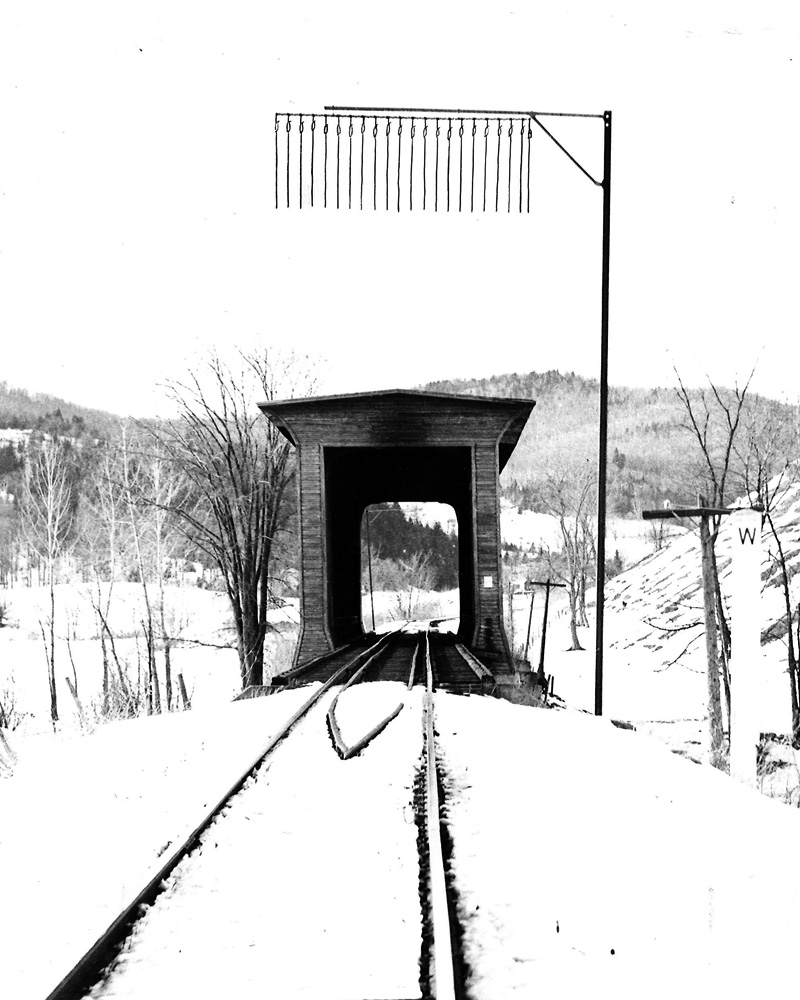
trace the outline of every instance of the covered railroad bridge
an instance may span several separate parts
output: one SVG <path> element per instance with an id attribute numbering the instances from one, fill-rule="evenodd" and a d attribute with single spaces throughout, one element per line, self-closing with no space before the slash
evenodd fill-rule
<path id="1" fill-rule="evenodd" d="M 361 521 L 366 507 L 384 501 L 429 501 L 450 504 L 456 513 L 458 529 L 460 616 L 459 638 L 497 674 L 512 670 L 511 655 L 504 629 L 500 569 L 499 474 L 506 464 L 535 404 L 531 400 L 433 393 L 409 390 L 390 391 L 270 401 L 258 405 L 297 449 L 300 541 L 301 629 L 294 665 L 306 663 L 364 635 L 361 614 Z"/>

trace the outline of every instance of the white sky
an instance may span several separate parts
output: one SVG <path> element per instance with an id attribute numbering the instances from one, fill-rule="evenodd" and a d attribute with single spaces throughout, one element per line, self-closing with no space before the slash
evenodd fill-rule
<path id="1" fill-rule="evenodd" d="M 326 356 L 324 390 L 342 392 L 408 386 L 433 379 L 557 368 L 599 374 L 600 193 L 561 154 L 533 166 L 541 180 L 532 216 L 396 215 L 274 210 L 273 117 L 276 111 L 322 112 L 324 105 L 497 108 L 614 113 L 612 214 L 610 379 L 614 384 L 673 384 L 673 362 L 689 382 L 743 378 L 758 359 L 755 389 L 797 400 L 800 201 L 797 182 L 800 19 L 796 2 L 569 3 L 558 10 L 538 3 L 344 3 L 58 2 L 5 0 L 0 13 L 0 315 L 3 349 L 0 379 L 122 413 L 146 414 L 162 407 L 155 384 L 180 373 L 198 344 L 235 345 L 260 337 Z M 602 135 L 595 124 L 561 122 L 559 134 L 600 174 Z"/>

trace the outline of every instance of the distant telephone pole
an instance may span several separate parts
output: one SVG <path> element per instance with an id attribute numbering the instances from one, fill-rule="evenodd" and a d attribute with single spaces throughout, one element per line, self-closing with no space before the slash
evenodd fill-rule
<path id="1" fill-rule="evenodd" d="M 544 669 L 546 638 L 549 609 L 549 596 L 551 588 L 566 588 L 566 584 L 555 583 L 549 578 L 545 581 L 526 581 L 531 587 L 531 604 L 528 629 L 528 641 L 530 640 L 530 630 L 533 612 L 534 596 L 535 592 L 532 588 L 536 586 L 545 586 L 545 602 L 543 620 L 538 672 L 540 676 L 544 676 Z M 528 642 L 526 644 L 525 657 L 527 661 L 528 649 Z"/>

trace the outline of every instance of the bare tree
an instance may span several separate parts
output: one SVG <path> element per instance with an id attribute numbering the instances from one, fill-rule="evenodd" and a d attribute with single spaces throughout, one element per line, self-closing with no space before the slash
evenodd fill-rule
<path id="1" fill-rule="evenodd" d="M 171 381 L 166 390 L 178 416 L 150 428 L 151 436 L 186 479 L 180 494 L 169 501 L 155 499 L 151 502 L 171 512 L 179 521 L 188 541 L 209 556 L 219 568 L 233 613 L 243 687 L 264 682 L 264 642 L 268 629 L 267 612 L 270 601 L 270 565 L 276 539 L 292 510 L 290 489 L 294 468 L 292 448 L 274 424 L 266 420 L 256 406 L 257 401 L 292 396 L 300 389 L 304 395 L 313 391 L 314 379 L 309 360 L 262 348 L 256 352 L 240 352 L 235 370 L 213 353 L 183 381 Z"/>
<path id="2" fill-rule="evenodd" d="M 695 482 L 704 503 L 713 508 L 723 508 L 730 500 L 730 492 L 737 464 L 737 442 L 740 435 L 748 391 L 754 372 L 752 370 L 741 390 L 737 383 L 732 391 L 721 389 L 709 380 L 710 393 L 703 389 L 692 395 L 686 388 L 676 369 L 678 384 L 675 392 L 685 408 L 687 420 L 683 426 L 696 441 L 698 463 Z M 707 633 L 717 632 L 719 653 L 716 657 L 711 657 L 711 646 L 707 635 L 709 690 L 712 701 L 717 687 L 710 675 L 721 668 L 728 723 L 730 728 L 730 677 L 729 666 L 731 646 L 730 628 L 722 597 L 716 553 L 716 545 L 721 523 L 721 515 L 714 515 L 707 520 L 708 533 L 701 532 L 701 545 L 705 562 L 704 587 L 711 589 L 710 599 L 704 602 L 708 609 L 713 601 L 715 626 L 707 616 Z M 710 704 L 712 726 L 717 713 L 716 705 Z"/>
<path id="3" fill-rule="evenodd" d="M 793 613 L 790 586 L 792 571 L 788 568 L 786 550 L 775 522 L 776 511 L 786 495 L 800 480 L 800 461 L 796 458 L 800 450 L 800 439 L 795 414 L 782 407 L 768 406 L 760 412 L 747 414 L 745 421 L 745 438 L 743 446 L 739 448 L 743 491 L 760 504 L 764 512 L 764 521 L 770 536 L 769 556 L 772 560 L 771 572 L 777 576 L 786 611 L 787 673 L 789 679 L 793 739 L 796 743 L 800 737 L 800 673 L 793 629 Z"/>
<path id="4" fill-rule="evenodd" d="M 127 428 L 123 428 L 123 433 L 121 457 L 122 461 L 123 493 L 139 583 L 141 584 L 146 616 L 142 622 L 146 651 L 145 690 L 145 703 L 147 714 L 161 713 L 160 687 L 156 659 L 156 612 L 150 588 L 151 578 L 160 575 L 161 569 L 157 562 L 153 568 L 151 553 L 147 551 L 147 540 L 145 536 L 150 533 L 146 517 L 158 509 L 158 518 L 164 513 L 155 506 L 159 498 L 157 493 L 153 507 L 148 505 L 145 515 L 140 508 L 139 499 L 150 495 L 148 471 L 141 457 L 132 455 Z"/>
<path id="5" fill-rule="evenodd" d="M 116 581 L 127 563 L 129 534 L 126 524 L 126 504 L 122 484 L 123 476 L 118 452 L 108 447 L 98 453 L 88 478 L 86 494 L 79 515 L 79 543 L 88 598 L 96 619 L 103 664 L 102 689 L 102 714 L 134 715 L 138 709 L 138 696 L 131 691 L 125 667 L 118 654 L 115 635 L 111 627 L 111 611 Z"/>
<path id="6" fill-rule="evenodd" d="M 23 528 L 29 548 L 44 566 L 49 602 L 48 613 L 39 621 L 47 663 L 51 719 L 54 724 L 58 721 L 58 709 L 55 668 L 56 658 L 56 610 L 55 589 L 59 559 L 68 548 L 74 513 L 71 477 L 64 444 L 57 440 L 45 439 L 26 463 L 20 507 Z"/>
<path id="7" fill-rule="evenodd" d="M 585 607 L 585 596 L 587 576 L 596 557 L 594 534 L 590 517 L 590 509 L 595 484 L 593 474 L 578 475 L 568 471 L 548 474 L 542 492 L 543 500 L 549 513 L 557 519 L 562 537 L 561 560 L 551 555 L 549 559 L 553 577 L 566 584 L 570 611 L 571 650 L 582 650 L 577 630 L 578 626 L 587 622 Z"/>
<path id="8" fill-rule="evenodd" d="M 398 578 L 397 599 L 397 606 L 401 617 L 409 620 L 413 619 L 418 610 L 419 600 L 422 593 L 429 591 L 433 588 L 436 578 L 436 570 L 432 563 L 430 553 L 413 552 L 406 557 L 396 561 Z"/>

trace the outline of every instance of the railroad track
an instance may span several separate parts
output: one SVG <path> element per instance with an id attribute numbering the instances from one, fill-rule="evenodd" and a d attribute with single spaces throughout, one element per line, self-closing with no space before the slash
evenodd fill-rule
<path id="1" fill-rule="evenodd" d="M 441 836 L 441 786 L 436 767 L 434 683 L 429 635 L 422 633 L 411 651 L 391 633 L 345 661 L 284 725 L 217 803 L 173 849 L 102 935 L 49 994 L 47 1000 L 76 1000 L 83 997 L 165 997 L 275 996 L 288 1000 L 314 970 L 303 997 L 400 1000 L 453 1000 L 463 995 L 454 901 L 447 880 L 447 840 Z M 406 679 L 401 700 L 384 718 L 373 719 L 350 743 L 342 736 L 341 711 L 367 677 L 396 677 L 401 667 Z M 324 802 L 326 828 L 313 829 L 311 799 L 317 814 Z M 413 810 L 408 802 L 410 784 L 415 789 Z M 283 859 L 301 857 L 294 867 Z M 342 763 L 361 754 L 359 763 Z"/>

